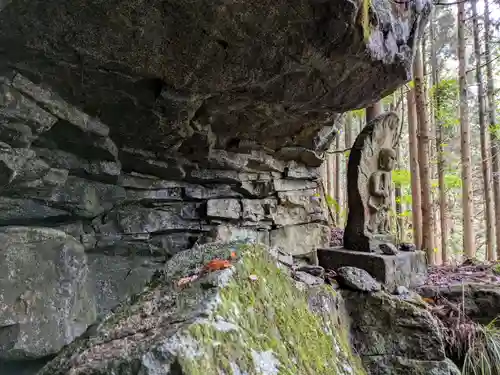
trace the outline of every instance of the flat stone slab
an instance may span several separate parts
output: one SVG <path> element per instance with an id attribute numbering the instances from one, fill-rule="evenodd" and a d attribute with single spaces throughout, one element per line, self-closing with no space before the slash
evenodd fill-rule
<path id="1" fill-rule="evenodd" d="M 385 255 L 376 253 L 358 252 L 348 250 L 342 247 L 334 247 L 317 250 L 319 265 L 327 269 L 336 269 L 347 266 L 356 267 L 367 271 L 370 275 L 383 284 L 391 291 L 395 290 L 399 286 L 404 286 L 408 288 L 415 288 L 424 284 L 427 274 L 427 266 L 425 253 L 423 251 L 407 252 L 401 252 L 396 255 Z"/>

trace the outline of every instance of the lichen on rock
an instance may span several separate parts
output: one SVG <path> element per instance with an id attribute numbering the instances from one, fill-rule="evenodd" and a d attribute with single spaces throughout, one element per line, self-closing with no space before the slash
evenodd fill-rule
<path id="1" fill-rule="evenodd" d="M 167 264 L 164 271 L 156 276 L 145 290 L 122 304 L 100 322 L 94 330 L 67 347 L 37 375 L 96 375 L 116 373 L 121 375 L 144 374 L 152 375 L 171 374 L 208 375 L 231 374 L 270 374 L 361 375 L 365 373 L 356 356 L 352 353 L 344 326 L 338 325 L 336 313 L 331 308 L 336 292 L 325 285 L 299 289 L 285 268 L 281 267 L 265 246 L 240 242 L 207 244 L 174 256 Z M 232 268 L 208 273 L 180 289 L 177 285 L 178 279 L 198 272 L 207 261 L 226 258 L 231 254 L 237 258 Z M 311 296 L 318 296 L 314 309 L 310 305 Z M 318 300 L 325 300 L 318 312 Z"/>

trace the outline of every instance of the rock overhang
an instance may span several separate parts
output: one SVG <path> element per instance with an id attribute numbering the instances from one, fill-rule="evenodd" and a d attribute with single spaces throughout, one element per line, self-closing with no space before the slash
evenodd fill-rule
<path id="1" fill-rule="evenodd" d="M 63 3 L 54 1 L 12 1 L 0 10 L 0 26 L 3 49 L 0 68 L 13 68 L 36 83 L 48 86 L 74 105 L 110 126 L 111 136 L 118 146 L 141 147 L 169 154 L 206 155 L 218 148 L 241 150 L 259 148 L 271 152 L 293 147 L 319 151 L 318 135 L 324 127 L 331 126 L 343 111 L 363 107 L 390 93 L 411 78 L 411 65 L 416 41 L 421 34 L 430 10 L 430 2 L 424 0 L 400 4 L 385 0 L 278 1 L 218 2 L 199 0 L 192 2 L 154 1 L 146 3 L 138 0 L 117 1 L 71 0 Z M 363 16 L 367 4 L 368 18 Z"/>

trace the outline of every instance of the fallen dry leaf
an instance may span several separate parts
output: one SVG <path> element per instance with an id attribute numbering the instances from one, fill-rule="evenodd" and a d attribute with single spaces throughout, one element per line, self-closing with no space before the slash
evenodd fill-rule
<path id="1" fill-rule="evenodd" d="M 203 272 L 210 272 L 224 269 L 232 267 L 231 261 L 219 259 L 214 259 L 205 265 L 202 271 Z"/>
<path id="2" fill-rule="evenodd" d="M 177 286 L 180 287 L 184 286 L 194 281 L 198 278 L 198 275 L 192 275 L 194 276 L 190 276 L 179 279 L 177 283 Z"/>

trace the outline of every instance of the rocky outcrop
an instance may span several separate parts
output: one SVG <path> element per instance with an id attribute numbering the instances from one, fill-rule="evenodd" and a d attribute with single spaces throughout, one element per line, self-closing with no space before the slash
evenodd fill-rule
<path id="1" fill-rule="evenodd" d="M 350 349 L 345 328 L 338 324 L 337 293 L 325 285 L 309 287 L 307 283 L 293 281 L 265 247 L 234 243 L 225 244 L 214 243 L 178 254 L 168 262 L 164 273 L 159 274 L 143 292 L 121 305 L 79 339 L 64 349 L 61 354 L 43 368 L 37 375 L 95 375 L 116 373 L 125 374 L 191 374 L 217 375 L 221 373 L 276 374 L 286 371 L 295 374 L 312 374 L 361 375 L 365 373 Z M 187 284 L 179 284 L 184 278 L 199 274 L 201 268 L 213 259 L 226 259 L 230 253 L 237 259 L 233 267 L 204 274 Z"/>
<path id="2" fill-rule="evenodd" d="M 342 111 L 370 104 L 410 79 L 413 50 L 429 12 L 430 0 L 399 4 L 383 0 L 370 1 L 350 0 L 272 2 L 150 1 L 39 1 L 0 1 L 0 119 L 0 225 L 2 238 L 28 256 L 21 261 L 9 249 L 0 247 L 1 256 L 16 264 L 16 273 L 6 272 L 0 282 L 0 328 L 8 338 L 0 343 L 0 358 L 36 358 L 52 354 L 82 331 L 96 315 L 105 314 L 126 296 L 140 292 L 155 270 L 176 253 L 213 240 L 247 239 L 285 248 L 294 255 L 302 255 L 328 243 L 327 216 L 318 171 L 324 152 L 337 133 Z M 38 298 L 34 306 L 53 306 L 28 313 L 10 304 L 26 294 Z M 44 276 L 58 290 L 45 294 Z M 54 238 L 38 248 L 39 239 L 49 232 Z M 30 332 L 31 343 L 23 341 L 21 332 Z M 45 337 L 48 328 L 58 330 L 54 337 Z"/>
<path id="3" fill-rule="evenodd" d="M 0 257 L 6 259 L 0 283 L 0 329 L 9 332 L 9 341 L 0 345 L 0 359 L 37 358 L 53 354 L 85 330 L 98 314 L 105 313 L 126 296 L 140 291 L 156 269 L 177 252 L 191 248 L 194 244 L 215 240 L 248 239 L 275 246 L 285 247 L 293 254 L 307 253 L 328 242 L 327 213 L 317 178 L 317 170 L 294 162 L 284 162 L 256 152 L 244 154 L 221 152 L 212 155 L 221 163 L 212 169 L 204 169 L 182 158 L 168 161 L 159 154 L 142 149 L 119 148 L 111 138 L 109 127 L 65 102 L 54 92 L 34 84 L 20 73 L 1 77 L 0 118 L 3 122 L 0 133 L 0 161 L 2 184 L 0 191 L 0 236 L 5 247 L 0 246 Z M 26 294 L 37 301 L 32 312 L 25 313 L 21 301 Z M 22 343 L 25 332 L 31 339 Z"/>
<path id="4" fill-rule="evenodd" d="M 154 0 L 147 4 L 134 0 L 105 2 L 70 0 L 62 4 L 55 0 L 27 2 L 17 0 L 6 3 L 0 13 L 1 42 L 5 49 L 1 58 L 4 66 L 14 66 L 31 81 L 45 83 L 70 103 L 109 126 L 112 137 L 119 147 L 143 148 L 171 156 L 181 154 L 206 166 L 212 162 L 212 150 L 242 150 L 256 148 L 272 152 L 287 160 L 294 159 L 312 166 L 321 163 L 315 154 L 327 148 L 335 133 L 331 128 L 339 112 L 363 107 L 390 93 L 410 79 L 413 50 L 427 20 L 431 2 L 424 0 L 400 4 L 385 0 L 277 1 L 216 2 L 204 0 L 169 2 Z M 148 165 L 150 169 L 168 171 L 172 177 L 181 171 L 166 166 L 168 159 L 160 164 Z M 239 162 L 230 156 L 227 163 Z M 91 121 L 89 126 L 99 126 Z"/>
<path id="5" fill-rule="evenodd" d="M 351 335 L 352 343 L 356 351 L 361 357 L 364 365 L 370 375 L 406 374 L 411 375 L 456 375 L 461 373 L 456 366 L 446 357 L 443 337 L 440 324 L 426 308 L 425 304 L 418 295 L 401 297 L 388 294 L 382 291 L 370 294 L 351 291 L 343 291 L 347 312 L 351 320 Z"/>

